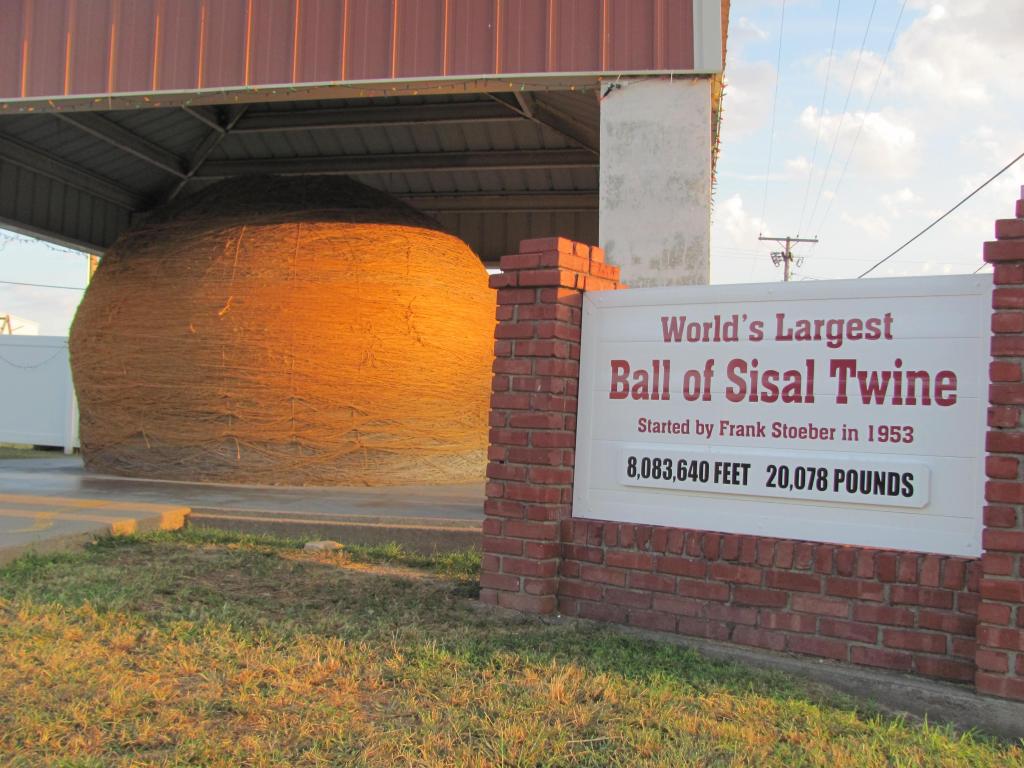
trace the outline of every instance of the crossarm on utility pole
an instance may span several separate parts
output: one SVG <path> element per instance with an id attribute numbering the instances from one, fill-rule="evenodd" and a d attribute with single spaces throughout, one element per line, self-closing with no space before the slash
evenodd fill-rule
<path id="1" fill-rule="evenodd" d="M 781 260 L 784 270 L 784 281 L 789 282 L 791 278 L 791 268 L 793 260 L 793 256 L 791 248 L 793 243 L 815 243 L 819 242 L 817 238 L 803 238 L 787 236 L 785 237 L 768 237 L 759 235 L 758 241 L 772 241 L 786 244 L 785 248 L 781 255 Z M 776 253 L 772 255 L 777 267 L 779 261 L 775 260 Z"/>

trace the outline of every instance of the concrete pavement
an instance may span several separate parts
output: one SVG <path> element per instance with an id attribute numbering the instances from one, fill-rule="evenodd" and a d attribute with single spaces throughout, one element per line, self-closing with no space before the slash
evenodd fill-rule
<path id="1" fill-rule="evenodd" d="M 154 530 L 174 530 L 184 526 L 189 510 L 185 506 L 87 499 L 42 495 L 0 493 L 0 567 L 30 551 L 42 553 L 61 551 L 79 546 L 101 536 L 129 534 Z"/>
<path id="2" fill-rule="evenodd" d="M 0 460 L 0 493 L 34 496 L 48 495 L 84 499 L 190 507 L 189 524 L 249 532 L 262 532 L 312 539 L 336 539 L 343 542 L 369 544 L 397 541 L 412 550 L 426 552 L 478 547 L 483 516 L 484 483 L 435 486 L 406 486 L 375 488 L 292 488 L 168 482 L 87 475 L 78 457 L 57 457 L 53 458 Z"/>

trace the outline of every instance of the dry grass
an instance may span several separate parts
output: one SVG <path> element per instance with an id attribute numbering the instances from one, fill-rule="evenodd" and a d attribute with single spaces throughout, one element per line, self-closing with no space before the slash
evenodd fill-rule
<path id="1" fill-rule="evenodd" d="M 789 678 L 710 661 L 688 650 L 624 637 L 609 629 L 539 623 L 486 611 L 464 596 L 471 587 L 472 555 L 415 564 L 443 571 L 447 576 L 402 566 L 398 549 L 358 550 L 348 555 L 306 555 L 287 542 L 187 533 L 101 543 L 82 555 L 22 559 L 0 573 L 0 764 L 18 766 L 773 766 L 1024 766 L 1021 747 L 885 718 Z"/>

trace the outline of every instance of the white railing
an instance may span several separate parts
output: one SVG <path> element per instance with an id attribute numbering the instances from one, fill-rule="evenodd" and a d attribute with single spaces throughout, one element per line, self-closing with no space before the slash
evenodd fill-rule
<path id="1" fill-rule="evenodd" d="M 71 375 L 67 338 L 50 336 L 8 336 L 0 336 L 0 442 L 63 447 L 65 453 L 70 453 L 79 445 L 78 430 L 78 411 Z"/>

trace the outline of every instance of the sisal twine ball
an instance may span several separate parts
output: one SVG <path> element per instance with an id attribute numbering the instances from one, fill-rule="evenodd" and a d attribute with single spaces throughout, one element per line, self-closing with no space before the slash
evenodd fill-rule
<path id="1" fill-rule="evenodd" d="M 70 335 L 71 362 L 81 416 L 81 446 L 87 469 L 93 472 L 145 478 L 273 485 L 360 485 L 435 484 L 483 480 L 485 470 L 495 304 L 484 267 L 468 246 L 426 217 L 385 194 L 343 177 L 292 178 L 265 177 L 225 181 L 157 213 L 122 236 L 105 254 L 77 312 Z"/>

